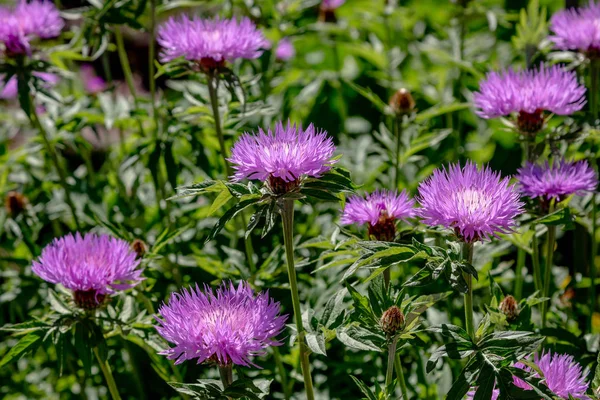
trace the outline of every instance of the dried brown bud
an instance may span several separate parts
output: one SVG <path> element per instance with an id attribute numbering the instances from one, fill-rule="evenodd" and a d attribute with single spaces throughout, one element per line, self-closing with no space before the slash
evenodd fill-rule
<path id="1" fill-rule="evenodd" d="M 383 314 L 380 320 L 380 325 L 383 331 L 389 336 L 393 336 L 397 333 L 404 329 L 405 321 L 405 317 L 400 308 L 396 306 L 393 306 L 386 310 Z"/>
<path id="2" fill-rule="evenodd" d="M 7 193 L 5 200 L 5 206 L 7 211 L 11 216 L 15 217 L 25 210 L 26 204 L 27 206 L 27 201 L 26 197 L 22 194 L 15 191 L 11 191 Z"/>
<path id="3" fill-rule="evenodd" d="M 508 295 L 501 301 L 498 308 L 506 317 L 509 322 L 515 320 L 518 316 L 520 311 L 519 306 L 516 300 L 512 295 Z"/>
<path id="4" fill-rule="evenodd" d="M 137 254 L 138 258 L 142 258 L 145 255 L 146 251 L 146 245 L 143 241 L 139 239 L 135 239 L 131 244 L 131 249 Z"/>
<path id="5" fill-rule="evenodd" d="M 406 88 L 401 88 L 393 94 L 389 101 L 389 104 L 395 114 L 400 116 L 411 113 L 415 107 L 415 102 L 410 92 Z"/>

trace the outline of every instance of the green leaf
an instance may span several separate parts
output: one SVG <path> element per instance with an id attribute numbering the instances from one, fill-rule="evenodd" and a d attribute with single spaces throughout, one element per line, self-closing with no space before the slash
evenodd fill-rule
<path id="1" fill-rule="evenodd" d="M 482 365 L 479 359 L 474 356 L 467 364 L 462 371 L 453 384 L 451 388 L 446 397 L 446 400 L 463 400 L 465 396 L 473 384 L 478 373 Z"/>
<path id="2" fill-rule="evenodd" d="M 322 332 L 317 332 L 315 333 L 311 332 L 306 334 L 305 338 L 308 346 L 313 352 L 317 354 L 326 355 L 325 339 Z"/>
<path id="3" fill-rule="evenodd" d="M 30 352 L 34 351 L 41 342 L 42 342 L 44 334 L 39 331 L 35 331 L 28 334 L 22 338 L 16 345 L 12 346 L 6 355 L 2 359 L 0 362 L 0 368 Z"/>
<path id="4" fill-rule="evenodd" d="M 366 395 L 368 400 L 379 400 L 375 393 L 373 393 L 371 389 L 366 386 L 363 382 L 351 374 L 350 376 L 355 383 L 359 388 L 363 394 L 365 394 Z"/>
<path id="5" fill-rule="evenodd" d="M 190 384 L 174 382 L 169 382 L 167 383 L 178 392 L 186 395 L 193 396 L 198 399 L 207 400 L 224 400 L 227 398 L 222 395 L 222 385 L 219 380 L 203 379 L 196 383 Z"/>
<path id="6" fill-rule="evenodd" d="M 592 390 L 595 394 L 599 394 L 600 392 L 600 353 L 599 351 L 597 358 L 597 362 L 595 370 L 593 379 L 591 384 L 592 388 Z"/>
<path id="7" fill-rule="evenodd" d="M 383 344 L 386 340 L 382 336 L 378 336 L 365 329 L 355 325 L 350 325 L 345 327 L 344 327 L 337 330 L 337 337 L 342 343 L 351 348 L 359 350 L 376 351 L 381 352 L 382 350 L 379 344 Z"/>
<path id="8" fill-rule="evenodd" d="M 338 321 L 340 316 L 342 315 L 345 308 L 344 305 L 343 300 L 348 291 L 346 288 L 340 290 L 331 298 L 327 302 L 325 306 L 321 317 L 319 322 L 325 327 L 329 329 L 336 329 L 336 321 Z"/>
<path id="9" fill-rule="evenodd" d="M 230 191 L 225 187 L 223 187 L 223 189 L 216 198 L 211 205 L 211 206 L 208 212 L 208 216 L 212 215 L 213 214 L 222 207 L 231 199 L 233 198 L 233 197 Z"/>
<path id="10" fill-rule="evenodd" d="M 238 379 L 231 384 L 227 389 L 223 391 L 223 395 L 233 399 L 246 398 L 252 400 L 258 400 L 262 399 L 269 394 L 269 388 L 273 380 L 262 379 L 255 381 L 248 379 Z"/>
<path id="11" fill-rule="evenodd" d="M 68 307 L 66 303 L 64 303 L 52 289 L 48 289 L 48 299 L 53 310 L 61 314 L 69 315 L 73 313 L 73 311 Z"/>
<path id="12" fill-rule="evenodd" d="M 491 365 L 484 362 L 476 382 L 477 389 L 474 396 L 473 400 L 487 400 L 491 399 L 495 385 L 496 378 L 494 369 Z"/>
<path id="13" fill-rule="evenodd" d="M 0 331 L 17 332 L 21 333 L 26 332 L 40 330 L 46 330 L 51 328 L 51 326 L 44 322 L 35 320 L 30 320 L 32 321 L 27 321 L 22 323 L 16 324 L 8 324 L 0 327 Z"/>
<path id="14" fill-rule="evenodd" d="M 88 376 L 91 374 L 92 358 L 92 352 L 93 346 L 90 342 L 90 331 L 87 323 L 83 322 L 80 322 L 75 325 L 74 344 L 80 359 L 83 365 L 84 370 Z"/>
<path id="15" fill-rule="evenodd" d="M 225 227 L 225 225 L 239 213 L 246 208 L 261 201 L 261 197 L 259 195 L 255 195 L 255 196 L 249 199 L 241 201 L 228 210 L 217 222 L 208 236 L 206 240 L 207 242 L 215 238 L 218 233 Z"/>

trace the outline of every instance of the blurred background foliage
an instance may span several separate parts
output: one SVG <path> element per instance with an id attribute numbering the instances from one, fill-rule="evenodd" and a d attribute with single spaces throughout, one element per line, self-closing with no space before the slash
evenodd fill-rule
<path id="1" fill-rule="evenodd" d="M 226 0 L 220 1 L 92 0 L 61 0 L 59 5 L 67 24 L 61 37 L 44 46 L 46 67 L 61 78 L 55 86 L 43 85 L 36 95 L 36 106 L 69 174 L 67 179 L 82 229 L 109 232 L 131 241 L 142 240 L 146 248 L 143 263 L 147 280 L 135 290 L 112 301 L 111 309 L 118 321 L 107 325 L 108 356 L 123 398 L 170 399 L 180 396 L 165 382 L 192 382 L 201 377 L 215 377 L 215 371 L 189 362 L 175 367 L 156 352 L 165 347 L 153 328 L 151 315 L 172 290 L 198 282 L 215 283 L 223 279 L 250 279 L 257 289 L 267 289 L 291 313 L 279 220 L 268 236 L 251 235 L 255 254 L 252 267 L 245 258 L 241 227 L 233 222 L 211 242 L 204 241 L 230 198 L 210 196 L 172 201 L 176 186 L 225 177 L 204 77 L 157 65 L 155 111 L 153 107 L 149 55 L 153 6 L 158 23 L 184 11 L 205 17 L 250 15 L 275 45 L 283 37 L 290 38 L 297 54 L 287 62 L 276 59 L 272 48 L 256 60 L 237 63 L 231 67 L 241 82 L 230 91 L 221 85 L 220 105 L 228 146 L 244 131 L 251 132 L 280 120 L 318 125 L 335 138 L 341 165 L 349 170 L 360 192 L 392 186 L 394 143 L 388 100 L 397 89 L 408 88 L 416 102 L 416 114 L 405 119 L 400 184 L 414 194 L 418 183 L 440 165 L 469 158 L 508 175 L 515 173 L 522 160 L 519 138 L 499 120 L 483 120 L 474 115 L 470 97 L 487 71 L 511 66 L 532 66 L 542 62 L 566 62 L 570 68 L 582 70 L 582 61 L 575 54 L 550 52 L 545 20 L 565 4 L 559 0 L 544 0 L 524 15 L 525 0 L 475 0 L 464 6 L 444 0 L 395 1 L 349 0 L 335 12 L 336 23 L 319 22 L 318 0 Z M 0 191 L 7 200 L 0 212 L 0 325 L 41 317 L 60 306 L 46 283 L 31 274 L 31 263 L 50 240 L 76 229 L 59 179 L 40 140 L 15 98 L 2 99 L 0 111 Z M 586 294 L 589 286 L 589 196 L 571 202 L 577 214 L 571 229 L 559 237 L 556 257 L 559 295 L 553 300 L 554 324 L 544 332 L 556 350 L 566 349 L 590 369 L 599 344 L 600 316 L 596 314 L 589 335 Z M 99 369 L 83 356 L 83 350 L 66 341 L 60 346 L 40 346 L 31 356 L 0 365 L 0 397 L 7 399 L 43 399 L 108 398 Z M 339 228 L 340 203 L 310 200 L 302 205 L 296 215 L 298 269 L 304 309 L 319 310 L 343 286 L 340 282 L 354 254 L 340 252 L 344 239 L 360 233 Z M 312 355 L 318 399 L 348 399 L 362 396 L 348 375 L 358 376 L 365 382 L 375 382 L 385 360 L 380 353 L 350 350 L 336 339 L 327 343 L 327 355 Z M 400 351 L 410 391 L 420 398 L 441 399 L 460 370 L 459 363 L 425 374 L 425 361 L 437 345 L 435 335 L 420 334 L 419 347 L 407 346 Z M 512 293 L 516 247 L 528 244 L 519 234 L 509 240 L 482 244 L 474 255 L 480 278 L 476 285 L 476 311 L 481 312 L 490 300 L 488 272 L 507 293 Z M 569 137 L 556 149 L 575 158 L 589 157 L 598 140 L 598 130 L 582 136 L 583 112 L 570 118 L 554 117 L 549 125 L 550 138 Z M 423 325 L 462 321 L 461 297 L 452 295 L 424 314 Z M 263 370 L 241 370 L 243 376 L 274 378 L 277 362 L 271 353 L 257 361 Z M 286 337 L 286 345 L 279 350 L 288 371 L 298 364 L 298 353 Z M 401 283 L 420 268 L 417 262 L 393 268 L 392 281 Z M 123 33 L 126 54 L 132 73 L 128 82 L 115 38 L 116 31 Z M 0 333 L 0 360 L 20 339 L 7 331 Z M 445 292 L 447 284 L 436 282 L 423 288 L 410 288 L 410 295 Z M 281 383 L 274 381 L 269 398 L 283 398 Z M 90 78 L 105 82 L 100 92 L 90 88 Z M 299 388 L 302 381 L 297 367 L 290 381 Z M 525 293 L 533 293 L 531 278 L 527 280 Z M 22 194 L 17 202 L 9 192 Z"/>

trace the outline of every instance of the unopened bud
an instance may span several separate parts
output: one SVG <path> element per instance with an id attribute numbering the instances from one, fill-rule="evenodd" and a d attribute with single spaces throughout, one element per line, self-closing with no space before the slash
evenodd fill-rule
<path id="1" fill-rule="evenodd" d="M 393 94 L 389 101 L 390 106 L 396 115 L 403 115 L 411 113 L 415 107 L 415 102 L 410 92 L 406 88 L 401 88 Z"/>
<path id="2" fill-rule="evenodd" d="M 143 241 L 139 239 L 135 239 L 131 244 L 131 249 L 137 254 L 138 258 L 143 258 L 146 252 L 146 245 Z"/>
<path id="3" fill-rule="evenodd" d="M 380 320 L 380 325 L 383 331 L 389 336 L 393 336 L 404 329 L 405 321 L 405 317 L 400 308 L 396 306 L 393 306 L 386 310 L 383 314 Z"/>
<path id="4" fill-rule="evenodd" d="M 508 321 L 514 321 L 518 316 L 520 311 L 519 306 L 516 300 L 512 295 L 508 295 L 501 301 L 499 305 L 499 309 L 506 317 Z"/>
<path id="5" fill-rule="evenodd" d="M 7 211 L 10 215 L 14 217 L 18 215 L 25 210 L 26 204 L 27 206 L 27 201 L 26 197 L 22 194 L 15 191 L 11 191 L 7 193 L 5 200 L 5 207 Z"/>

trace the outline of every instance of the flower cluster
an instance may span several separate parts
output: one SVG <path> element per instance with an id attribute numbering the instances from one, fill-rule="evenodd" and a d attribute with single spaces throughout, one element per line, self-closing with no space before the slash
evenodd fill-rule
<path id="1" fill-rule="evenodd" d="M 416 212 L 414 207 L 415 201 L 409 197 L 407 192 L 404 190 L 400 193 L 395 191 L 381 190 L 377 190 L 374 192 L 366 195 L 366 197 L 350 196 L 342 214 L 341 223 L 346 225 L 351 224 L 369 224 L 369 234 L 378 240 L 391 241 L 394 239 L 396 231 L 395 225 L 397 220 L 406 220 L 415 216 Z"/>
<path id="2" fill-rule="evenodd" d="M 432 226 L 440 225 L 454 230 L 459 237 L 468 242 L 487 239 L 500 233 L 510 232 L 514 225 L 514 218 L 522 212 L 523 203 L 513 185 L 509 184 L 509 178 L 501 178 L 499 174 L 486 167 L 479 169 L 473 162 L 468 162 L 463 168 L 458 164 L 450 166 L 448 170 L 444 169 L 434 171 L 433 175 L 419 185 L 419 195 L 417 199 L 422 208 L 418 212 L 425 224 Z"/>
<path id="3" fill-rule="evenodd" d="M 161 61 L 166 62 L 182 57 L 188 60 L 196 62 L 202 70 L 207 71 L 222 67 L 226 61 L 233 61 L 237 59 L 253 59 L 259 57 L 262 53 L 262 49 L 268 47 L 268 42 L 260 31 L 250 19 L 244 18 L 239 20 L 231 19 L 201 19 L 196 17 L 192 18 L 184 15 L 178 18 L 171 18 L 158 28 L 157 41 L 162 46 Z"/>
<path id="4" fill-rule="evenodd" d="M 57 37 L 65 24 L 54 4 L 49 1 L 41 0 L 35 0 L 28 2 L 25 0 L 20 0 L 13 10 L 5 7 L 0 7 L 0 40 L 4 45 L 6 54 L 16 55 L 17 54 L 31 54 L 31 41 L 38 39 L 47 39 Z"/>
<path id="5" fill-rule="evenodd" d="M 523 71 L 515 71 L 511 69 L 501 72 L 490 72 L 480 84 L 480 91 L 474 93 L 473 98 L 477 114 L 484 118 L 494 118 L 518 113 L 517 126 L 521 132 L 530 133 L 535 133 L 543 127 L 544 121 L 543 111 L 547 111 L 560 115 L 569 115 L 581 109 L 585 103 L 585 87 L 579 83 L 575 71 L 568 71 L 558 65 L 549 67 L 543 65 L 538 69 Z"/>
<path id="6" fill-rule="evenodd" d="M 527 163 L 523 168 L 519 169 L 517 178 L 520 184 L 521 190 L 523 194 L 531 198 L 541 198 L 546 201 L 553 199 L 557 201 L 562 201 L 566 197 L 573 194 L 582 195 L 586 193 L 595 191 L 598 183 L 598 178 L 595 172 L 589 165 L 587 161 L 569 162 L 564 160 L 560 160 L 550 164 L 547 161 L 543 164 Z"/>
<path id="7" fill-rule="evenodd" d="M 93 309 L 100 305 L 107 294 L 111 294 L 118 290 L 124 290 L 135 286 L 143 279 L 141 276 L 142 270 L 138 268 L 139 261 L 136 257 L 136 253 L 131 250 L 128 242 L 106 235 L 98 235 L 91 233 L 82 235 L 78 233 L 74 235 L 70 234 L 56 239 L 44 249 L 38 260 L 33 262 L 32 271 L 46 281 L 56 284 L 60 284 L 74 292 L 75 304 L 82 308 Z"/>
<path id="8" fill-rule="evenodd" d="M 320 131 L 311 124 L 305 129 L 289 122 L 285 127 L 281 122 L 275 125 L 274 132 L 270 129 L 265 133 L 261 128 L 256 136 L 246 133 L 233 145 L 231 157 L 229 159 L 235 171 L 233 178 L 236 182 L 245 179 L 266 181 L 274 193 L 279 194 L 286 193 L 292 188 L 298 186 L 303 177 L 319 177 L 330 169 L 335 162 L 332 158 L 335 148 L 332 140 L 325 131 Z"/>
<path id="9" fill-rule="evenodd" d="M 197 286 L 172 295 L 168 303 L 160 307 L 157 330 L 159 334 L 175 346 L 161 353 L 174 360 L 176 364 L 192 359 L 197 359 L 197 363 L 212 362 L 222 365 L 232 364 L 256 367 L 250 357 L 264 354 L 267 347 L 282 344 L 274 339 L 284 328 L 287 317 L 279 315 L 280 305 L 272 300 L 267 293 L 261 293 L 256 296 L 248 283 L 242 282 L 236 287 L 230 282 L 221 285 L 215 292 L 208 286 L 204 286 L 204 292 Z"/>
<path id="10" fill-rule="evenodd" d="M 593 55 L 598 55 L 600 52 L 600 25 L 598 22 L 600 19 L 600 4 L 590 0 L 589 4 L 585 6 L 563 10 L 553 15 L 551 19 L 549 28 L 554 33 L 549 37 L 557 49 L 564 50 L 574 50 Z"/>

